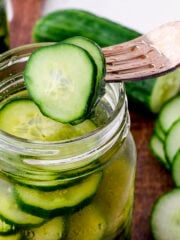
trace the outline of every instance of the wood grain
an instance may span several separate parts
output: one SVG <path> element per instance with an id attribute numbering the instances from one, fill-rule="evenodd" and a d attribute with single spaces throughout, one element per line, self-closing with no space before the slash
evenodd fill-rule
<path id="1" fill-rule="evenodd" d="M 132 108 L 130 112 L 132 125 L 131 129 L 136 142 L 138 154 L 137 171 L 136 180 L 135 203 L 132 232 L 132 240 L 151 240 L 152 238 L 149 225 L 149 221 L 152 205 L 159 195 L 167 191 L 172 187 L 173 183 L 172 183 L 170 175 L 159 163 L 150 153 L 148 147 L 150 137 L 152 133 L 154 120 L 152 116 L 146 113 L 138 107 L 138 109 Z M 12 0 L 15 14 L 14 13 L 14 18 L 11 24 L 11 46 L 13 47 L 32 42 L 31 33 L 33 25 L 40 15 L 41 12 L 42 2 L 41 0 L 28 0 L 24 1 L 20 0 Z"/>
<path id="2" fill-rule="evenodd" d="M 29 43 L 32 39 L 32 28 L 35 22 L 39 17 L 41 12 L 41 8 L 43 1 L 39 0 L 12 0 L 13 13 L 14 15 L 13 19 L 10 25 L 10 29 L 11 47 L 17 47 L 17 46 Z"/>
<path id="3" fill-rule="evenodd" d="M 130 112 L 132 125 L 131 129 L 136 143 L 138 155 L 137 167 L 135 195 L 135 207 L 134 212 L 133 223 L 132 240 L 153 240 L 150 231 L 150 227 L 149 223 L 152 206 L 156 199 L 163 193 L 169 190 L 173 185 L 170 175 L 159 163 L 152 155 L 149 150 L 148 146 L 150 137 L 152 133 L 153 129 L 153 124 L 154 120 L 153 117 L 144 112 L 142 116 L 143 110 L 139 112 L 140 108 L 136 112 L 133 110 Z"/>

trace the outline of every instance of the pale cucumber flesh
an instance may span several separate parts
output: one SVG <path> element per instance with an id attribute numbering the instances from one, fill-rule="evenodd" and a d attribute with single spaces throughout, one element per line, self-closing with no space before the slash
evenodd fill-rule
<path id="1" fill-rule="evenodd" d="M 170 128 L 173 124 L 173 123 L 179 119 L 180 119 L 180 95 L 168 101 L 164 106 L 160 113 L 159 118 L 159 123 L 162 129 L 166 134 Z"/>
<path id="2" fill-rule="evenodd" d="M 35 51 L 30 57 L 25 67 L 24 76 L 26 86 L 32 98 L 44 114 L 53 119 L 65 123 L 74 122 L 78 120 L 83 120 L 88 115 L 90 110 L 89 107 L 94 93 L 94 89 L 96 82 L 96 75 L 97 69 L 93 59 L 84 49 L 74 45 L 63 43 L 52 45 L 47 47 L 43 47 Z"/>
<path id="3" fill-rule="evenodd" d="M 166 155 L 168 159 L 170 162 L 171 163 L 172 163 L 175 156 L 180 149 L 180 119 L 174 123 L 170 129 L 167 135 L 165 142 L 165 149 Z"/>
<path id="4" fill-rule="evenodd" d="M 167 193 L 161 197 L 159 199 L 156 203 L 153 209 L 151 219 L 151 224 L 153 235 L 156 240 L 176 240 L 180 239 L 180 224 L 179 226 L 180 218 L 180 189 L 175 189 L 168 193 Z"/>

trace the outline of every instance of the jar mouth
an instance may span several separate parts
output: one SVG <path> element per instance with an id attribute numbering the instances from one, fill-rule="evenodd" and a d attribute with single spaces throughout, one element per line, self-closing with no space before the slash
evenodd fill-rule
<path id="1" fill-rule="evenodd" d="M 123 103 L 126 102 L 127 105 L 126 99 L 125 98 L 122 102 L 122 96 L 120 96 L 119 99 L 119 101 L 117 105 L 115 110 L 114 110 L 112 115 L 107 121 L 105 125 L 97 127 L 96 129 L 81 136 L 80 136 L 73 138 L 63 140 L 55 141 L 46 141 L 30 140 L 18 137 L 14 135 L 8 133 L 2 130 L 0 130 L 0 143 L 2 139 L 3 141 L 8 142 L 13 141 L 15 145 L 16 144 L 18 145 L 23 143 L 27 146 L 36 147 L 39 145 L 48 147 L 57 146 L 61 146 L 77 142 L 82 142 L 83 140 L 87 140 L 98 134 L 103 135 L 103 133 L 104 133 L 111 129 L 111 125 L 119 118 L 119 122 L 123 120 L 122 116 L 119 115 L 121 115 L 121 111 L 123 107 Z M 120 87 L 123 94 L 125 94 L 124 91 L 124 85 L 120 83 Z M 109 85 L 113 85 L 112 83 L 108 84 Z M 123 116 L 125 113 L 123 110 L 123 112 Z"/>
<path id="2" fill-rule="evenodd" d="M 105 125 L 98 127 L 95 130 L 81 136 L 74 138 L 65 140 L 55 141 L 42 141 L 30 140 L 18 137 L 10 134 L 1 130 L 0 131 L 0 139 L 3 139 L 7 141 L 9 140 L 13 140 L 14 142 L 27 144 L 38 146 L 37 145 L 51 146 L 56 145 L 62 145 L 79 141 L 82 141 L 90 138 L 98 133 L 102 133 L 108 129 L 109 127 L 116 118 L 118 118 L 124 103 L 126 100 L 124 87 L 123 83 L 105 83 L 114 91 L 114 95 L 116 95 L 116 99 L 117 103 L 115 108 L 112 114 L 108 120 L 107 121 Z M 19 47 L 13 49 L 6 52 L 2 54 L 0 54 L 0 70 L 6 69 L 8 67 L 14 64 L 20 60 L 22 63 L 22 61 L 26 62 L 28 58 L 31 54 L 33 50 L 35 50 L 40 47 L 46 46 L 54 44 L 55 43 L 35 43 L 33 44 L 29 44 Z M 115 87 L 115 85 L 119 85 L 118 87 L 120 91 L 120 93 L 118 97 L 117 94 L 117 87 Z M 3 83 L 4 82 L 0 83 L 0 88 Z"/>
<path id="3" fill-rule="evenodd" d="M 123 83 L 105 83 L 105 92 L 103 96 L 101 96 L 97 105 L 101 103 L 104 107 L 107 102 L 109 111 L 107 120 L 95 130 L 76 138 L 58 141 L 33 141 L 22 138 L 20 138 L 0 130 L 0 150 L 11 154 L 15 154 L 24 157 L 20 161 L 27 165 L 46 166 L 57 166 L 61 167 L 75 162 L 79 162 L 83 160 L 88 164 L 90 160 L 97 159 L 102 154 L 112 147 L 115 142 L 118 138 L 125 139 L 128 133 L 130 124 L 129 119 L 126 96 Z M 33 51 L 40 47 L 46 46 L 55 43 L 39 43 L 37 44 L 31 44 L 16 48 L 6 52 L 0 55 L 0 79 L 3 79 L 0 82 L 0 103 L 7 98 L 6 93 L 9 89 L 18 88 L 24 89 L 23 71 L 26 63 L 29 57 Z M 13 94 L 11 90 L 9 94 Z"/>

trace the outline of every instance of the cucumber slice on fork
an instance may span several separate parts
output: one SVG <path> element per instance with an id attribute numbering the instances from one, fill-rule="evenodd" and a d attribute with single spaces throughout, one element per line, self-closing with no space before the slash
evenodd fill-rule
<path id="1" fill-rule="evenodd" d="M 87 51 L 77 46 L 64 43 L 60 43 L 49 46 L 43 47 L 35 51 L 28 60 L 24 73 L 24 77 L 27 89 L 32 98 L 44 114 L 53 119 L 65 123 L 74 122 L 78 120 L 83 120 L 89 113 L 90 104 L 94 95 L 94 90 L 96 83 L 97 68 L 94 61 Z"/>

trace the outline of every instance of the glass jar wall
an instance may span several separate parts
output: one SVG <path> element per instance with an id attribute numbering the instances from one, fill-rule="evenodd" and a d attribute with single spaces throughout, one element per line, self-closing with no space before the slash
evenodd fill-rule
<path id="1" fill-rule="evenodd" d="M 106 84 L 106 87 L 89 119 L 79 125 L 73 126 L 68 134 L 73 135 L 68 139 L 60 141 L 47 142 L 33 141 L 14 136 L 6 132 L 0 131 L 0 167 L 1 171 L 0 184 L 0 239 L 7 239 L 4 234 L 8 235 L 10 239 L 35 240 L 39 239 L 48 240 L 57 240 L 61 239 L 70 240 L 111 240 L 118 236 L 120 240 L 130 239 L 130 232 L 132 216 L 136 159 L 136 152 L 134 142 L 129 129 L 130 125 L 125 92 L 122 84 Z M 22 72 L 29 55 L 37 48 L 44 44 L 23 46 L 2 55 L 0 63 L 0 103 L 1 112 L 5 104 L 16 100 L 29 98 L 23 81 Z M 81 136 L 74 136 L 75 128 L 82 132 Z"/>

